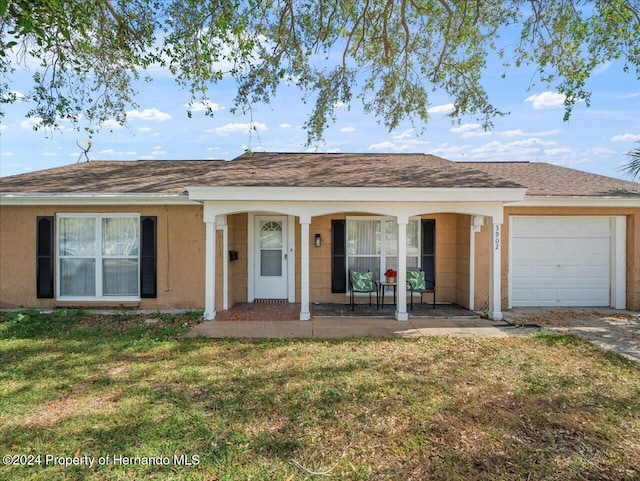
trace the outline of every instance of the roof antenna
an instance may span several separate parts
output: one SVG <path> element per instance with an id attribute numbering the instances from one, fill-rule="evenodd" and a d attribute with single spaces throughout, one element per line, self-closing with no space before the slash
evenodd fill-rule
<path id="1" fill-rule="evenodd" d="M 88 152 L 89 152 L 92 146 L 92 144 L 91 140 L 86 140 L 88 141 L 76 141 L 77 146 L 82 150 L 81 154 L 80 154 L 77 162 L 79 163 L 84 155 L 85 158 L 88 163 L 90 160 L 88 156 Z"/>

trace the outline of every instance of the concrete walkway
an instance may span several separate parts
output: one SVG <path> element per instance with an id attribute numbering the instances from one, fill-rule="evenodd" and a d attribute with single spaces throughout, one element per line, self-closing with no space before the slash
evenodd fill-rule
<path id="1" fill-rule="evenodd" d="M 533 328 L 515 328 L 510 324 L 502 322 L 495 322 L 477 317 L 464 316 L 448 318 L 411 318 L 406 322 L 400 322 L 393 319 L 352 317 L 328 318 L 321 318 L 308 321 L 206 321 L 199 324 L 190 331 L 187 337 L 234 338 L 333 338 L 356 337 L 373 337 L 377 338 L 400 337 L 404 338 L 435 335 L 502 337 L 512 334 L 521 334 L 532 332 Z"/>

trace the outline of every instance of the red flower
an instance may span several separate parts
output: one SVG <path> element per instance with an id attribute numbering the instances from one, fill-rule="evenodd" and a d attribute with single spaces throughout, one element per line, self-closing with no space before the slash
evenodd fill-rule
<path id="1" fill-rule="evenodd" d="M 397 271 L 393 269 L 390 268 L 385 271 L 385 277 L 397 277 Z"/>

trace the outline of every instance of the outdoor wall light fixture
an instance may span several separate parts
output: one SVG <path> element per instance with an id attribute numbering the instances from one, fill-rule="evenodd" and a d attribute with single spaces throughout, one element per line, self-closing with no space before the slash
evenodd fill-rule
<path id="1" fill-rule="evenodd" d="M 316 235 L 315 233 L 315 247 L 320 247 L 321 245 L 321 234 L 317 233 Z"/>

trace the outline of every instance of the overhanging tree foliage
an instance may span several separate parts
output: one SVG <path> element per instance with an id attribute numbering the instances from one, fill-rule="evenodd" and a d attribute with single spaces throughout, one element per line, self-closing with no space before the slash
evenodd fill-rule
<path id="1" fill-rule="evenodd" d="M 640 78 L 640 2 L 636 0 L 514 0 L 510 1 L 450 0 L 319 0 L 310 3 L 298 0 L 0 0 L 2 39 L 0 44 L 1 102 L 14 102 L 12 74 L 18 65 L 37 59 L 39 65 L 34 74 L 34 88 L 26 97 L 33 107 L 27 115 L 41 119 L 40 125 L 55 127 L 64 118 L 92 130 L 108 119 L 126 122 L 125 107 L 135 105 L 134 81 L 151 66 L 167 67 L 178 83 L 190 91 L 193 102 L 208 100 L 210 87 L 227 75 L 237 80 L 236 109 L 245 110 L 255 103 L 270 101 L 284 81 L 297 84 L 304 101 L 312 103 L 306 126 L 309 142 L 320 141 L 340 102 L 362 101 L 365 111 L 376 115 L 390 130 L 406 119 L 428 122 L 429 94 L 436 90 L 448 93 L 454 106 L 453 119 L 471 115 L 491 129 L 493 118 L 502 114 L 482 86 L 489 56 L 498 55 L 503 61 L 505 76 L 511 67 L 533 66 L 538 74 L 532 79 L 565 95 L 565 119 L 578 101 L 589 103 L 588 78 L 601 63 L 622 58 L 625 71 Z M 511 39 L 515 30 L 518 39 L 510 44 L 502 39 L 506 32 Z"/>

